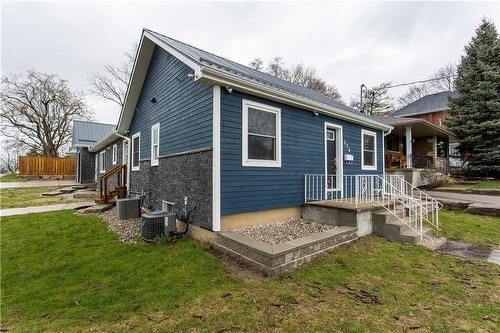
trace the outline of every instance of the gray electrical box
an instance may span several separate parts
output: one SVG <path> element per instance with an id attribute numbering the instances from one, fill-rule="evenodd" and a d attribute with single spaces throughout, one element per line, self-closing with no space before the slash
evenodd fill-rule
<path id="1" fill-rule="evenodd" d="M 136 198 L 134 197 L 132 198 L 126 198 L 118 199 L 116 200 L 117 210 L 117 215 L 118 219 L 139 218 L 140 216 L 141 209 L 140 208 L 140 198 Z"/>
<path id="2" fill-rule="evenodd" d="M 171 233 L 176 231 L 176 215 L 173 213 L 169 213 L 169 214 L 165 216 L 165 226 L 164 224 L 165 235 L 169 235 Z"/>

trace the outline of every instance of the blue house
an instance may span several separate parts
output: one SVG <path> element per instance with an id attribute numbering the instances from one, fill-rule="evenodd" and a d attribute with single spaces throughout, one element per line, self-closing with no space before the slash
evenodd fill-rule
<path id="1" fill-rule="evenodd" d="M 390 132 L 392 127 L 326 96 L 207 52 L 149 30 L 143 30 L 125 101 L 118 124 L 113 132 L 100 141 L 90 150 L 98 156 L 97 179 L 119 165 L 127 165 L 126 187 L 130 195 L 142 195 L 145 207 L 156 210 L 171 204 L 179 211 L 197 206 L 192 216 L 193 223 L 212 231 L 227 230 L 247 225 L 269 223 L 300 216 L 301 208 L 305 201 L 354 196 L 360 185 L 354 175 L 380 176 L 384 174 L 384 135 Z M 366 180 L 363 186 L 375 190 Z"/>

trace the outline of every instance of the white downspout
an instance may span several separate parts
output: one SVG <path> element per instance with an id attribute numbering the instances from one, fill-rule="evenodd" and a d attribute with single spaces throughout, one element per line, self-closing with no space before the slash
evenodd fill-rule
<path id="1" fill-rule="evenodd" d="M 393 128 L 392 128 L 387 131 L 388 132 L 383 132 L 383 142 L 382 146 L 383 160 L 383 165 L 382 163 L 383 170 L 382 168 L 383 174 L 383 178 L 386 179 L 385 174 L 385 137 L 391 134 Z"/>
<path id="2" fill-rule="evenodd" d="M 127 140 L 127 151 L 128 149 L 127 160 L 127 196 L 129 196 L 130 190 L 130 180 L 131 176 L 130 173 L 131 169 L 130 162 L 131 156 L 130 152 L 131 148 L 131 140 L 129 137 L 122 135 L 117 132 L 115 132 L 116 135 L 126 140 Z"/>

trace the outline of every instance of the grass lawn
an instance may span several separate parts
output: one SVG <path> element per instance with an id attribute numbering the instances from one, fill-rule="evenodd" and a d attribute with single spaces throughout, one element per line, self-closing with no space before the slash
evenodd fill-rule
<path id="1" fill-rule="evenodd" d="M 69 211 L 3 218 L 1 222 L 2 326 L 10 331 L 188 331 L 279 331 L 283 332 L 306 331 L 342 331 L 359 332 L 400 331 L 404 329 L 421 327 L 423 331 L 496 331 L 500 309 L 500 268 L 494 265 L 433 253 L 421 247 L 390 242 L 374 236 L 369 236 L 338 249 L 327 257 L 283 277 L 252 282 L 244 282 L 227 274 L 217 258 L 194 241 L 182 240 L 172 245 L 125 245 L 107 231 L 105 225 L 98 218 L 76 216 Z"/>
<path id="2" fill-rule="evenodd" d="M 477 184 L 476 184 L 469 188 L 482 189 L 500 189 L 500 180 L 496 180 L 498 181 L 481 181 Z"/>
<path id="3" fill-rule="evenodd" d="M 470 243 L 498 247 L 500 246 L 500 217 L 493 217 L 489 216 L 475 215 L 459 211 L 453 211 L 441 210 L 439 215 L 442 231 L 440 235 L 451 240 L 461 240 Z"/>
<path id="4" fill-rule="evenodd" d="M 11 173 L 6 175 L 0 176 L 0 182 L 20 182 L 25 181 L 25 179 L 21 177 L 20 178 L 17 174 Z"/>
<path id="5" fill-rule="evenodd" d="M 66 199 L 63 195 L 51 197 L 42 197 L 41 193 L 52 191 L 57 189 L 57 187 L 34 187 L 32 188 L 24 188 L 4 189 L 0 189 L 0 209 L 13 208 L 27 207 L 32 206 L 38 206 L 74 202 Z"/>

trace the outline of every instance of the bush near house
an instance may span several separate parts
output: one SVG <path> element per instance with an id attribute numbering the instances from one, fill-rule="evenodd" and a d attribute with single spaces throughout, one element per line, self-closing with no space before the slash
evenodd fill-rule
<path id="1" fill-rule="evenodd" d="M 95 217 L 76 216 L 70 211 L 2 218 L 1 222 L 2 328 L 11 331 L 242 331 L 346 331 L 365 332 L 398 331 L 420 328 L 424 331 L 495 331 L 500 310 L 498 287 L 499 267 L 492 264 L 460 259 L 431 252 L 421 247 L 393 242 L 374 236 L 366 237 L 336 250 L 327 257 L 280 278 L 248 282 L 230 276 L 216 257 L 195 242 L 187 239 L 171 245 L 125 245 L 107 231 L 105 224 Z"/>

